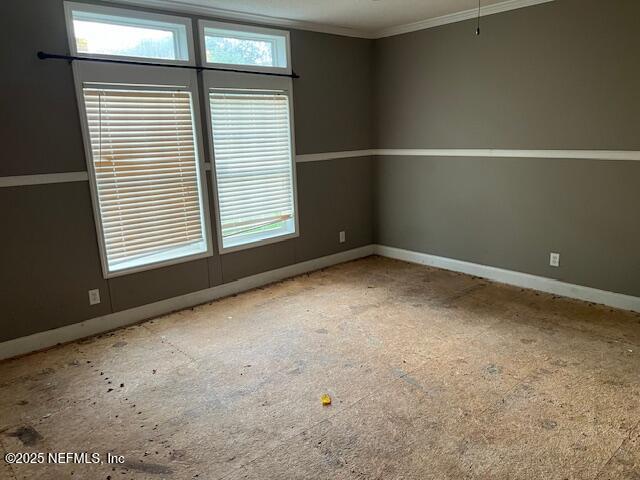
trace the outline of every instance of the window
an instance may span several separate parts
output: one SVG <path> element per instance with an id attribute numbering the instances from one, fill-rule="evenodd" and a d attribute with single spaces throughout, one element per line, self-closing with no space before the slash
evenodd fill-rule
<path id="1" fill-rule="evenodd" d="M 295 170 L 292 132 L 291 79 L 273 77 L 269 78 L 224 72 L 204 72 L 208 98 L 210 136 L 213 146 L 213 170 L 218 209 L 217 213 L 219 249 L 222 253 L 273 242 L 297 236 L 297 212 L 295 186 Z"/>
<path id="2" fill-rule="evenodd" d="M 195 65 L 190 19 L 65 1 L 71 50 L 73 55 L 111 59 L 148 59 L 168 65 L 136 65 L 76 60 L 73 65 L 104 277 L 108 278 L 212 255 L 207 189 L 200 126 L 197 69 L 168 68 L 172 65 Z M 211 156 L 219 252 L 224 253 L 292 238 L 298 235 L 295 159 L 293 135 L 292 80 L 285 76 L 248 75 L 229 71 L 203 71 Z M 213 22 L 199 22 L 203 63 L 233 70 L 238 65 L 257 73 L 291 73 L 288 32 Z"/>
<path id="3" fill-rule="evenodd" d="M 192 47 L 191 20 L 183 18 L 91 5 L 66 2 L 65 5 L 72 55 L 89 55 L 95 57 L 108 57 L 146 59 L 171 63 L 193 63 L 190 53 Z"/>
<path id="4" fill-rule="evenodd" d="M 234 68 L 241 66 L 248 67 L 249 70 L 291 73 L 289 58 L 289 32 L 283 31 L 216 22 L 200 21 L 200 35 L 204 63 L 211 66 Z"/>
<path id="5" fill-rule="evenodd" d="M 210 255 L 208 215 L 206 190 L 198 127 L 196 72 L 161 67 L 127 66 L 81 62 L 74 65 L 92 189 L 105 276 L 109 277 Z"/>

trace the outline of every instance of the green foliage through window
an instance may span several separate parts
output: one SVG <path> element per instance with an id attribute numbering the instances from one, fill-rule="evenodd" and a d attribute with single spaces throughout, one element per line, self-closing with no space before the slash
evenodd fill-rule
<path id="1" fill-rule="evenodd" d="M 272 42 L 265 41 L 224 37 L 207 36 L 205 41 L 207 61 L 214 63 L 263 66 L 274 66 L 274 51 Z"/>

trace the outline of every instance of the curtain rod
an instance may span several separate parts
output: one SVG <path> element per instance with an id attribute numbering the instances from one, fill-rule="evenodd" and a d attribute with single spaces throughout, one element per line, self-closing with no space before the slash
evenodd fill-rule
<path id="1" fill-rule="evenodd" d="M 234 69 L 185 65 L 168 64 L 148 62 L 98 58 L 84 57 L 56 54 L 39 51 L 36 56 L 41 60 L 52 59 L 74 61 L 87 61 L 119 64 L 149 66 L 154 66 L 190 69 L 200 71 L 206 70 L 261 75 L 283 77 L 287 77 L 295 79 L 300 78 L 294 71 L 292 74 L 282 73 L 262 72 Z"/>

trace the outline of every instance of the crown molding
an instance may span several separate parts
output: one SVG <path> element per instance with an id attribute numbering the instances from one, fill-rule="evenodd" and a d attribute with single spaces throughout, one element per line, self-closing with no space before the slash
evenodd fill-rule
<path id="1" fill-rule="evenodd" d="M 379 30 L 372 35 L 373 38 L 381 38 L 398 35 L 431 28 L 476 18 L 478 13 L 477 9 L 471 9 L 460 12 L 427 19 L 420 21 Z M 554 1 L 555 0 L 506 0 L 506 1 L 482 7 L 480 13 L 481 16 L 486 16 Z"/>
<path id="2" fill-rule="evenodd" d="M 208 16 L 218 19 L 295 29 L 305 30 L 344 36 L 370 39 L 374 38 L 372 33 L 346 27 L 334 26 L 304 21 L 264 15 L 247 13 L 207 6 L 197 3 L 192 0 L 111 0 L 116 3 L 134 6 L 151 8 L 179 13 Z"/>
<path id="3" fill-rule="evenodd" d="M 256 14 L 245 13 L 232 10 L 206 6 L 191 0 L 111 0 L 117 3 L 196 15 L 202 15 L 219 19 L 296 29 L 320 32 L 336 35 L 369 39 L 375 39 L 398 35 L 471 19 L 477 17 L 477 9 L 473 9 L 437 17 L 430 18 L 416 22 L 373 31 L 368 31 L 345 27 L 327 25 L 310 22 Z M 481 16 L 486 16 L 549 2 L 555 0 L 506 0 L 499 3 L 482 7 L 480 12 Z"/>

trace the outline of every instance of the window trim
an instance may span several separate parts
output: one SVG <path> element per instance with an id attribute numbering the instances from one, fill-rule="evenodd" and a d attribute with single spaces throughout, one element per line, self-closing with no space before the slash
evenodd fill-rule
<path id="1" fill-rule="evenodd" d="M 233 70 L 241 69 L 246 71 L 259 72 L 292 74 L 290 38 L 290 32 L 287 30 L 282 30 L 231 23 L 198 19 L 198 39 L 200 48 L 201 64 L 207 67 L 219 68 Z M 285 51 L 287 67 L 271 67 L 240 64 L 228 64 L 212 62 L 207 62 L 205 42 L 206 41 L 205 28 L 218 28 L 243 32 L 277 36 L 281 36 L 285 38 Z"/>
<path id="2" fill-rule="evenodd" d="M 190 18 L 177 16 L 154 13 L 138 10 L 133 10 L 122 8 L 68 1 L 64 1 L 64 8 L 69 45 L 71 55 L 81 57 L 106 59 L 121 60 L 128 60 L 170 65 L 182 65 L 195 66 L 195 54 L 192 21 Z M 90 13 L 113 15 L 143 20 L 157 21 L 181 25 L 186 28 L 186 45 L 180 45 L 185 48 L 188 56 L 187 60 L 177 59 L 168 59 L 134 56 L 117 55 L 93 53 L 78 52 L 73 22 L 73 11 L 75 10 Z"/>
<path id="3" fill-rule="evenodd" d="M 207 140 L 209 148 L 209 157 L 211 164 L 211 172 L 218 251 L 219 255 L 245 250 L 289 240 L 300 236 L 296 162 L 295 147 L 293 95 L 293 82 L 291 78 L 281 77 L 264 77 L 258 78 L 254 76 L 231 72 L 211 71 L 205 71 L 202 76 L 204 89 L 207 131 Z M 225 248 L 223 244 L 219 204 L 218 185 L 216 175 L 215 152 L 213 141 L 213 134 L 209 93 L 214 88 L 273 90 L 280 90 L 285 91 L 289 102 L 289 114 L 292 175 L 292 181 L 294 217 L 294 232 Z"/>
<path id="4" fill-rule="evenodd" d="M 137 66 L 84 62 L 73 62 L 73 70 L 76 94 L 89 180 L 90 190 L 99 249 L 104 279 L 108 279 L 209 257 L 213 256 L 213 247 L 211 239 L 211 227 L 205 158 L 203 144 L 197 73 L 193 70 L 175 69 L 153 66 Z M 98 190 L 83 92 L 86 83 L 143 87 L 161 87 L 187 91 L 191 93 L 193 108 L 193 120 L 197 159 L 196 165 L 199 179 L 201 216 L 204 224 L 203 235 L 207 251 L 113 271 L 109 270 L 107 255 L 98 195 Z"/>

